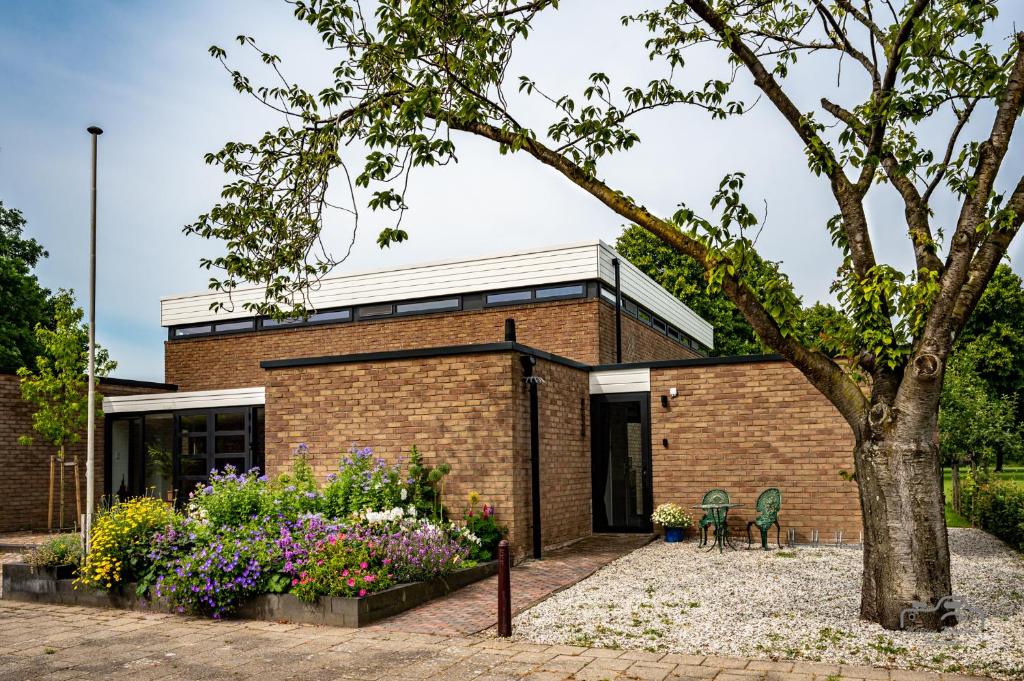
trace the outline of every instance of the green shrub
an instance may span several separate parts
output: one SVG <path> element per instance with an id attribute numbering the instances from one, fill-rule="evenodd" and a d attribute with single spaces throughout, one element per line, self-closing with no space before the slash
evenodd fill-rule
<path id="1" fill-rule="evenodd" d="M 65 534 L 49 538 L 41 545 L 27 555 L 26 560 L 28 564 L 38 567 L 52 567 L 64 565 L 79 565 L 82 558 L 82 545 L 80 536 L 76 534 Z"/>
<path id="2" fill-rule="evenodd" d="M 961 497 L 965 514 L 974 524 L 1006 542 L 1017 550 L 1024 550 L 1024 487 L 1011 481 L 989 479 L 987 475 L 983 473 L 976 477 L 968 473 L 963 482 Z"/>

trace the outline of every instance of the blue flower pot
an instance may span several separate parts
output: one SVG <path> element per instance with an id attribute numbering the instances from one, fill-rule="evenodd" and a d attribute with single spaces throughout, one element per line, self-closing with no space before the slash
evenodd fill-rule
<path id="1" fill-rule="evenodd" d="M 664 540 L 669 543 L 681 542 L 683 540 L 685 532 L 685 528 L 678 528 L 666 527 Z"/>

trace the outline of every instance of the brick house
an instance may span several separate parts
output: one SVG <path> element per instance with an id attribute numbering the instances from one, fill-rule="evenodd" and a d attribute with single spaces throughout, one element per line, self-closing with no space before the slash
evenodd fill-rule
<path id="1" fill-rule="evenodd" d="M 649 531 L 652 506 L 668 500 L 691 506 L 709 487 L 724 487 L 750 507 L 763 487 L 778 486 L 784 493 L 782 523 L 803 538 L 812 528 L 856 538 L 861 526 L 856 486 L 839 475 L 852 467 L 852 435 L 837 411 L 790 364 L 770 356 L 726 358 L 706 356 L 713 345 L 713 327 L 602 242 L 331 277 L 322 281 L 312 300 L 316 310 L 308 319 L 288 322 L 252 316 L 242 304 L 263 298 L 260 289 L 236 290 L 230 300 L 217 293 L 174 296 L 161 300 L 161 324 L 169 330 L 165 348 L 165 384 L 147 394 L 111 395 L 105 399 L 103 490 L 108 494 L 185 494 L 213 468 L 259 466 L 274 475 L 290 468 L 298 443 L 306 443 L 314 470 L 326 477 L 352 443 L 372 446 L 377 454 L 393 460 L 416 445 L 429 461 L 452 464 L 446 490 L 448 506 L 460 510 L 466 491 L 475 490 L 496 507 L 519 555 L 563 544 L 596 531 Z"/>

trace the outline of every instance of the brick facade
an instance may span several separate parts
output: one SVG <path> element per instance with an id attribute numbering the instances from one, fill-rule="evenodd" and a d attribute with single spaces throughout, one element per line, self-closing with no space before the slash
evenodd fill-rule
<path id="1" fill-rule="evenodd" d="M 53 447 L 36 439 L 35 444 L 19 445 L 18 438 L 23 435 L 32 435 L 32 407 L 21 399 L 19 378 L 13 374 L 0 372 L 0 492 L 0 532 L 46 529 L 47 525 L 47 507 L 49 484 L 49 459 L 55 452 Z M 103 494 L 104 456 L 104 430 L 102 416 L 97 420 L 96 435 L 95 487 L 97 498 Z M 66 453 L 66 462 L 78 459 L 80 471 L 81 498 L 84 509 L 86 489 L 85 465 L 86 445 L 84 432 L 79 443 L 70 447 Z M 65 474 L 65 525 L 75 522 L 75 494 L 73 469 L 68 467 Z M 103 383 L 99 391 L 106 396 L 157 392 L 153 387 L 140 387 Z M 57 501 L 54 506 L 54 525 L 58 523 Z"/>
<path id="2" fill-rule="evenodd" d="M 780 361 L 651 369 L 651 409 L 654 504 L 671 501 L 687 506 L 698 503 L 705 490 L 718 486 L 729 491 L 733 501 L 749 506 L 730 513 L 738 533 L 743 534 L 758 494 L 766 487 L 778 487 L 784 496 L 779 520 L 784 530 L 795 527 L 799 541 L 807 541 L 811 529 L 819 529 L 821 541 L 832 541 L 835 530 L 843 530 L 845 542 L 857 541 L 862 527 L 856 483 L 842 479 L 840 471 L 853 472 L 853 435 L 842 416 L 793 365 Z M 659 400 L 674 386 L 679 394 L 665 410 Z"/>
<path id="3" fill-rule="evenodd" d="M 266 405 L 266 464 L 271 475 L 287 471 L 298 443 L 309 446 L 311 464 L 320 480 L 336 469 L 343 450 L 353 443 L 372 446 L 375 454 L 393 462 L 417 445 L 428 464 L 449 463 L 453 471 L 445 480 L 444 504 L 456 515 L 465 510 L 467 492 L 476 491 L 497 509 L 498 521 L 509 526 L 511 540 L 521 556 L 532 542 L 530 483 L 529 392 L 524 383 L 518 353 L 508 351 L 421 359 L 399 359 L 268 370 Z M 591 533 L 589 427 L 585 398 L 588 390 L 587 372 L 540 359 L 534 372 L 545 380 L 538 390 L 541 433 L 543 545 L 547 547 L 563 544 Z"/>
<path id="4" fill-rule="evenodd" d="M 586 371 L 539 359 L 533 373 L 543 381 L 538 387 L 538 405 L 540 445 L 541 515 L 542 546 L 547 547 L 558 546 L 590 534 L 592 530 L 590 423 L 589 416 L 589 379 Z M 530 454 L 530 392 L 522 377 L 522 369 L 517 363 L 514 379 L 517 417 L 515 427 L 516 468 L 514 477 L 516 505 L 526 520 L 517 526 L 521 531 L 509 539 L 517 547 L 532 547 L 532 508 Z"/>
<path id="5" fill-rule="evenodd" d="M 599 300 L 586 299 L 389 319 L 169 341 L 165 342 L 165 380 L 186 391 L 255 386 L 263 385 L 266 378 L 258 363 L 263 360 L 488 343 L 504 341 L 504 321 L 510 317 L 516 320 L 517 338 L 520 343 L 587 364 L 611 363 L 615 360 L 614 309 Z M 623 361 L 638 361 L 695 357 L 696 353 L 625 315 L 623 319 Z"/>

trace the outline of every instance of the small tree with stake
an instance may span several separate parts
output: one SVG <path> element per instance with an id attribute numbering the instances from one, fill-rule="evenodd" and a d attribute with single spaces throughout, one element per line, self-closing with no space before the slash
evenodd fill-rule
<path id="1" fill-rule="evenodd" d="M 56 459 L 59 470 L 59 528 L 64 528 L 64 474 L 66 449 L 79 441 L 87 424 L 88 398 L 87 357 L 88 329 L 83 322 L 83 311 L 75 306 L 72 291 L 61 290 L 54 298 L 55 324 L 53 330 L 37 324 L 35 331 L 37 341 L 43 352 L 37 357 L 35 371 L 23 366 L 19 371 L 22 399 L 34 406 L 33 428 L 38 437 L 57 448 Z M 96 377 L 108 375 L 116 366 L 105 349 L 96 348 Z M 49 529 L 52 529 L 53 481 L 53 458 L 51 458 L 49 517 Z M 26 434 L 19 439 L 21 445 L 33 444 L 34 436 Z M 97 403 L 103 396 L 96 394 Z M 97 416 L 102 414 L 97 407 Z"/>

